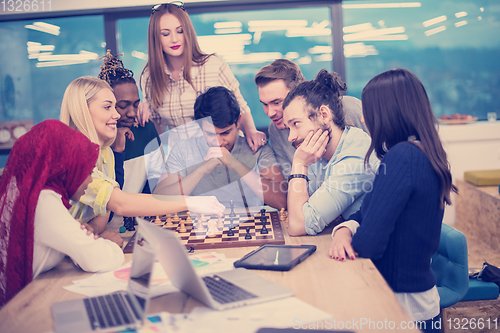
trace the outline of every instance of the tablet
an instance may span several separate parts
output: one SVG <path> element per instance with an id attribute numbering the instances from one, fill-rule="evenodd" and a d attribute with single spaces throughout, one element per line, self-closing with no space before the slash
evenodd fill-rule
<path id="1" fill-rule="evenodd" d="M 288 245 L 266 244 L 249 253 L 239 260 L 233 263 L 235 267 L 242 267 L 250 269 L 275 270 L 282 271 L 288 271 L 311 255 L 316 249 L 316 245 Z"/>

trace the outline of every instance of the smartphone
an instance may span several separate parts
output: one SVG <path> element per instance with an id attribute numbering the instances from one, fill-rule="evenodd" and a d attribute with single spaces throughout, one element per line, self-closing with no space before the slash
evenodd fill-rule
<path id="1" fill-rule="evenodd" d="M 281 271 L 286 271 L 290 270 L 295 266 L 304 260 L 317 250 L 315 245 L 287 245 L 265 244 L 241 258 L 241 259 L 234 262 L 234 267 L 242 267 L 250 269 L 274 270 Z"/>

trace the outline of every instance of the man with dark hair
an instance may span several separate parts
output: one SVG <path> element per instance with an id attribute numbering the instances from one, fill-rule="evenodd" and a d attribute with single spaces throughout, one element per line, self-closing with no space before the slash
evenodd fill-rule
<path id="1" fill-rule="evenodd" d="M 205 135 L 178 142 L 170 153 L 167 161 L 168 175 L 160 184 L 161 188 L 155 192 L 163 194 L 202 195 L 213 195 L 223 204 L 228 206 L 232 200 L 235 207 L 268 205 L 278 209 L 286 207 L 286 183 L 271 148 L 268 144 L 260 147 L 254 155 L 243 134 L 239 131 L 240 111 L 238 103 L 233 93 L 225 87 L 212 87 L 197 98 L 194 107 L 195 118 Z"/>
<path id="2" fill-rule="evenodd" d="M 302 82 L 306 81 L 298 65 L 286 59 L 278 59 L 261 68 L 257 73 L 254 80 L 257 86 L 260 100 L 263 105 L 264 111 L 272 122 L 269 126 L 268 130 L 270 142 L 285 178 L 289 176 L 295 149 L 288 140 L 289 130 L 285 125 L 283 121 L 283 109 L 282 104 L 289 91 L 296 87 Z M 361 121 L 362 113 L 361 101 L 354 97 L 344 95 L 341 99 L 345 115 L 345 124 L 360 128 L 368 134 L 366 127 Z M 316 188 L 316 176 L 313 174 L 308 174 L 311 181 L 309 189 L 311 194 Z M 344 89 L 341 93 L 346 93 Z"/>
<path id="3" fill-rule="evenodd" d="M 345 84 L 336 73 L 330 73 L 323 69 L 318 74 L 315 80 L 303 82 L 291 90 L 283 102 L 283 121 L 289 129 L 288 141 L 296 148 L 291 169 L 291 173 L 288 177 L 288 231 L 291 236 L 314 235 L 320 232 L 340 215 L 345 219 L 359 210 L 365 193 L 371 190 L 374 177 L 378 167 L 378 159 L 373 155 L 365 161 L 365 157 L 371 142 L 370 137 L 360 129 L 346 125 L 341 100 L 341 93 L 345 88 Z M 320 186 L 310 195 L 309 174 L 319 175 Z"/>

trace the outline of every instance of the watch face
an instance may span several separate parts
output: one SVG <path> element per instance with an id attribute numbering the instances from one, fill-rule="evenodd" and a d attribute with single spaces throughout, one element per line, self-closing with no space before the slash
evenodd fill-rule
<path id="1" fill-rule="evenodd" d="M 14 128 L 13 132 L 13 136 L 17 139 L 27 132 L 27 129 L 23 126 L 18 126 Z"/>
<path id="2" fill-rule="evenodd" d="M 8 142 L 11 138 L 11 134 L 9 130 L 5 129 L 0 129 L 0 143 L 4 143 Z"/>

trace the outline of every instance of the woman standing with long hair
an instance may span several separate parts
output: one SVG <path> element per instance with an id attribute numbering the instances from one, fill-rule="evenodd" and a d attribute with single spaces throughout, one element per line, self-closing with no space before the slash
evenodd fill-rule
<path id="1" fill-rule="evenodd" d="M 148 31 L 148 62 L 141 76 L 141 87 L 152 112 L 151 117 L 160 135 L 165 132 L 168 125 L 169 131 L 168 147 L 172 147 L 177 140 L 195 136 L 201 136 L 201 131 L 194 121 L 194 104 L 197 96 L 214 86 L 224 86 L 234 93 L 242 111 L 241 123 L 248 142 L 254 152 L 267 141 L 265 134 L 256 130 L 250 110 L 239 89 L 239 84 L 225 61 L 213 54 L 203 53 L 198 45 L 196 32 L 182 2 L 175 1 L 167 4 L 156 5 L 152 9 Z M 143 123 L 147 114 L 139 116 L 139 122 Z"/>
<path id="2" fill-rule="evenodd" d="M 334 229 L 332 243 L 329 254 L 332 258 L 343 261 L 347 254 L 352 260 L 357 256 L 370 258 L 393 290 L 397 298 L 414 320 L 426 322 L 426 331 L 433 331 L 433 321 L 439 320 L 440 308 L 436 280 L 430 266 L 432 256 L 438 249 L 445 204 L 451 204 L 451 191 L 456 192 L 446 155 L 437 131 L 437 122 L 424 87 L 417 77 L 408 70 L 396 69 L 384 72 L 371 79 L 362 92 L 363 117 L 373 140 L 366 156 L 375 152 L 381 163 L 371 191 L 366 196 L 358 212 L 350 216 L 350 220 Z"/>

